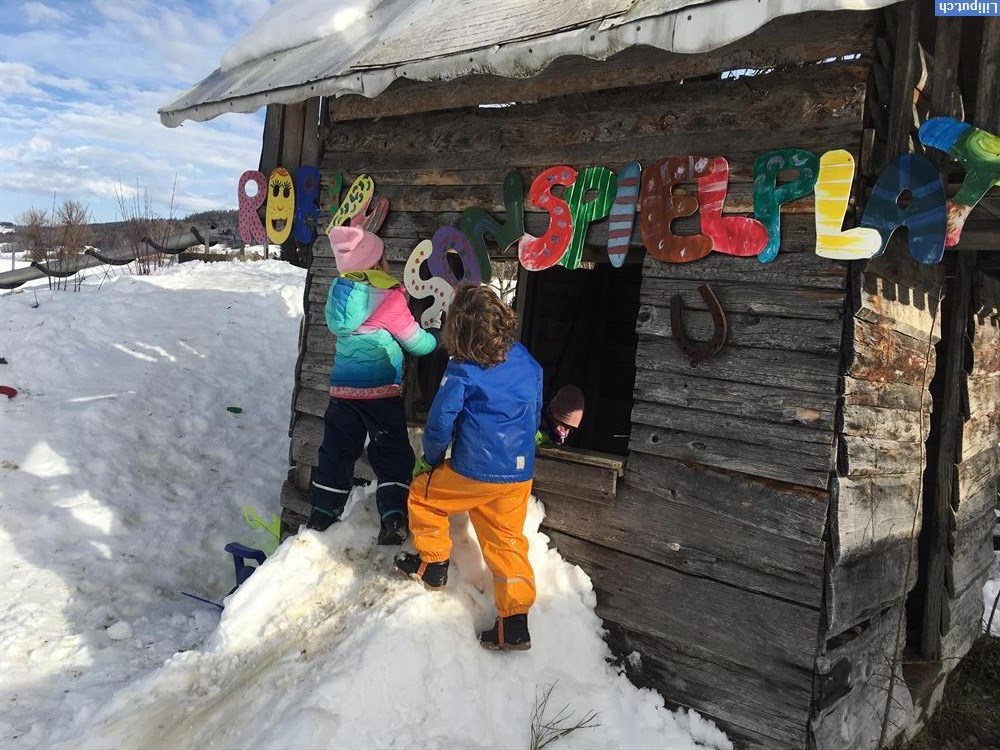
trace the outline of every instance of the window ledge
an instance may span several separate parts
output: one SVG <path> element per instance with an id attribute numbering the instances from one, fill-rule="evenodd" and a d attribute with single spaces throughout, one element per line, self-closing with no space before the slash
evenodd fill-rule
<path id="1" fill-rule="evenodd" d="M 543 501 L 565 497 L 605 505 L 611 505 L 617 493 L 617 479 L 623 475 L 625 461 L 623 457 L 586 450 L 555 447 L 541 447 L 536 450 L 535 472 L 533 490 Z"/>

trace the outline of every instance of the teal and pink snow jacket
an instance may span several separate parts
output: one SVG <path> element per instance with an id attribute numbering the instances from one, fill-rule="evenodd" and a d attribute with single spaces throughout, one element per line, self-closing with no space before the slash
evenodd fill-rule
<path id="1" fill-rule="evenodd" d="M 414 355 L 426 355 L 436 348 L 436 338 L 418 325 L 408 308 L 405 294 L 398 281 L 377 269 L 346 274 L 332 281 L 325 310 L 328 327 L 337 337 L 334 359 L 330 377 L 330 397 L 350 399 L 369 399 L 399 396 L 402 374 L 403 350 Z"/>

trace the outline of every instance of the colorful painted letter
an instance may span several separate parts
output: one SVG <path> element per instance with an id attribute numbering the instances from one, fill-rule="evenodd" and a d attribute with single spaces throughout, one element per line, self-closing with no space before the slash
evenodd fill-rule
<path id="1" fill-rule="evenodd" d="M 377 200 L 371 201 L 371 199 L 364 209 L 350 218 L 350 225 L 356 227 L 360 227 L 369 232 L 375 233 L 380 229 L 388 214 L 389 208 L 389 200 L 383 196 L 379 196 Z"/>
<path id="2" fill-rule="evenodd" d="M 633 229 L 641 176 L 641 166 L 639 162 L 631 162 L 618 173 L 616 195 L 609 215 L 607 253 L 612 266 L 618 268 L 624 265 Z"/>
<path id="3" fill-rule="evenodd" d="M 333 226 L 348 224 L 351 218 L 366 210 L 373 197 L 375 188 L 373 179 L 368 174 L 362 174 L 357 177 L 350 187 L 344 199 L 333 214 L 331 220 L 326 229 L 327 234 Z"/>
<path id="4" fill-rule="evenodd" d="M 518 170 L 510 170 L 505 177 L 503 189 L 504 202 L 506 214 L 506 221 L 503 225 L 481 208 L 469 208 L 462 213 L 459 224 L 461 230 L 469 240 L 477 258 L 483 275 L 481 281 L 488 282 L 491 278 L 491 268 L 488 249 L 485 243 L 485 235 L 491 235 L 502 251 L 514 244 L 524 235 L 524 195 L 523 182 Z"/>
<path id="5" fill-rule="evenodd" d="M 710 162 L 707 175 L 698 179 L 698 198 L 700 205 L 701 227 L 703 233 L 712 239 L 712 250 L 725 254 L 744 257 L 758 255 L 768 243 L 768 234 L 764 225 L 752 218 L 733 216 L 723 217 L 722 213 L 728 188 L 729 165 L 724 157 L 715 157 Z"/>
<path id="6" fill-rule="evenodd" d="M 935 167 L 928 159 L 918 154 L 902 154 L 887 165 L 879 175 L 860 222 L 860 226 L 875 228 L 882 238 L 880 253 L 884 251 L 893 232 L 900 226 L 907 227 L 909 251 L 912 257 L 922 264 L 938 263 L 943 256 L 946 226 L 945 192 L 942 181 Z M 900 207 L 899 198 L 905 193 L 909 193 L 911 203 L 905 208 Z"/>
<path id="7" fill-rule="evenodd" d="M 432 237 L 432 252 L 426 261 L 428 270 L 432 276 L 442 278 L 455 288 L 462 283 L 481 284 L 490 277 L 490 262 L 488 256 L 485 258 L 486 268 L 482 267 L 482 260 L 474 250 L 466 235 L 460 229 L 450 226 L 441 226 Z M 462 276 L 457 276 L 448 260 L 448 252 L 456 254 L 462 263 Z"/>
<path id="8" fill-rule="evenodd" d="M 1000 137 L 949 117 L 936 117 L 928 120 L 920 126 L 918 134 L 921 143 L 946 152 L 962 164 L 967 172 L 961 188 L 947 204 L 947 229 L 945 245 L 950 247 L 958 244 L 963 226 L 972 209 L 992 187 L 1000 185 Z"/>
<path id="9" fill-rule="evenodd" d="M 332 173 L 329 184 L 327 185 L 328 205 L 328 209 L 331 215 L 335 214 L 340 204 L 340 195 L 343 184 L 343 174 L 338 171 Z"/>
<path id="10" fill-rule="evenodd" d="M 298 167 L 295 173 L 294 180 L 296 200 L 292 232 L 296 241 L 303 244 L 310 244 L 315 237 L 316 231 L 315 221 L 319 211 L 318 201 L 321 176 L 320 171 L 316 166 L 306 166 Z"/>
<path id="11" fill-rule="evenodd" d="M 447 311 L 454 296 L 454 287 L 444 279 L 438 276 L 425 280 L 421 278 L 420 267 L 434 252 L 433 240 L 423 240 L 413 250 L 404 267 L 403 284 L 412 297 L 420 299 L 433 297 L 432 305 L 421 315 L 421 326 L 426 327 L 441 327 L 443 313 Z"/>
<path id="12" fill-rule="evenodd" d="M 268 181 L 267 202 L 265 214 L 265 222 L 268 237 L 273 244 L 282 244 L 291 234 L 295 203 L 295 192 L 291 177 L 288 171 L 282 167 L 277 167 L 272 172 Z"/>
<path id="13" fill-rule="evenodd" d="M 616 174 L 605 167 L 589 166 L 579 173 L 576 181 L 566 191 L 564 197 L 569 207 L 573 229 L 571 241 L 559 263 L 570 270 L 579 267 L 588 230 L 591 223 L 604 218 L 609 214 L 617 191 Z M 589 201 L 587 196 L 592 190 L 597 192 Z"/>
<path id="14" fill-rule="evenodd" d="M 816 254 L 822 257 L 838 260 L 856 260 L 874 257 L 881 251 L 882 238 L 875 229 L 856 227 L 842 231 L 855 171 L 854 157 L 846 149 L 825 152 L 820 159 L 819 174 L 815 189 Z"/>
<path id="15" fill-rule="evenodd" d="M 264 204 L 267 198 L 267 182 L 263 174 L 256 170 L 248 170 L 241 175 L 238 186 L 239 226 L 240 235 L 245 243 L 253 245 L 267 245 L 267 235 L 260 219 L 258 211 Z M 245 187 L 250 181 L 256 185 L 256 194 L 252 196 L 247 195 Z"/>
<path id="16" fill-rule="evenodd" d="M 535 178 L 529 189 L 529 199 L 532 204 L 547 211 L 550 218 L 548 228 L 540 238 L 525 233 L 519 241 L 518 254 L 522 266 L 528 271 L 537 271 L 549 268 L 557 264 L 569 245 L 573 232 L 572 218 L 567 203 L 552 194 L 551 190 L 558 185 L 569 187 L 577 180 L 577 171 L 570 166 L 554 166 L 544 171 Z"/>
<path id="17" fill-rule="evenodd" d="M 784 149 L 768 152 L 756 159 L 754 166 L 754 213 L 756 218 L 764 224 L 769 234 L 768 244 L 758 256 L 760 262 L 772 262 L 777 255 L 780 245 L 780 206 L 784 203 L 802 198 L 812 192 L 818 176 L 819 160 L 814 153 L 800 149 Z M 798 170 L 797 179 L 777 185 L 778 173 L 784 170 Z"/>
<path id="18" fill-rule="evenodd" d="M 677 183 L 695 181 L 709 174 L 709 160 L 705 157 L 681 156 L 664 159 L 645 170 L 640 198 L 640 230 L 644 245 L 649 253 L 657 260 L 674 263 L 691 262 L 707 256 L 712 250 L 712 240 L 707 234 L 675 235 L 670 230 L 674 219 L 692 215 L 698 211 L 698 200 L 692 196 L 675 195 L 672 188 Z"/>

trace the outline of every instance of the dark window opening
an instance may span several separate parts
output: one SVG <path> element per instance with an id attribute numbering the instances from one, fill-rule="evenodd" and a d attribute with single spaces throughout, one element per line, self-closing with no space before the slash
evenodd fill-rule
<path id="1" fill-rule="evenodd" d="M 544 369 L 543 400 L 546 405 L 563 385 L 574 384 L 583 391 L 586 403 L 583 419 L 563 447 L 627 456 L 636 369 L 635 362 L 638 339 L 635 328 L 639 305 L 642 263 L 628 262 L 620 269 L 606 263 L 594 263 L 592 267 L 570 270 L 559 265 L 541 272 L 526 272 L 513 258 L 500 258 L 495 261 L 493 286 L 519 312 L 521 340 Z M 423 424 L 447 366 L 448 353 L 441 349 L 421 358 L 407 357 L 404 375 L 404 398 L 407 420 L 412 424 Z M 432 301 L 411 298 L 410 307 L 417 320 Z"/>
<path id="2" fill-rule="evenodd" d="M 583 420 L 564 445 L 568 448 L 578 448 L 623 456 L 627 455 L 636 368 L 635 359 L 638 339 L 635 330 L 641 280 L 641 263 L 630 263 L 618 269 L 607 263 L 597 263 L 590 269 L 571 270 L 558 266 L 539 272 L 522 272 L 517 304 L 521 320 L 521 340 L 541 365 L 544 373 L 543 399 L 546 404 L 563 385 L 574 384 L 583 391 L 586 402 Z"/>

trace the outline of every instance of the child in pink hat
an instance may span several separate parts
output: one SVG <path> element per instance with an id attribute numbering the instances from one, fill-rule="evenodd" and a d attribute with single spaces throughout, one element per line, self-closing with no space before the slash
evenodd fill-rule
<path id="1" fill-rule="evenodd" d="M 325 309 L 327 325 L 337 339 L 330 377 L 330 400 L 324 416 L 324 438 L 318 454 L 318 464 L 311 486 L 312 509 L 306 526 L 319 531 L 340 520 L 353 484 L 353 469 L 368 440 L 367 456 L 377 478 L 376 503 L 381 519 L 378 543 L 400 545 L 407 537 L 406 502 L 415 459 L 408 437 L 401 391 L 403 352 L 419 356 L 432 352 L 437 344 L 435 336 L 420 328 L 408 308 L 406 296 L 400 282 L 389 275 L 382 239 L 360 227 L 334 226 L 328 233 L 339 276 L 332 281 Z"/>

